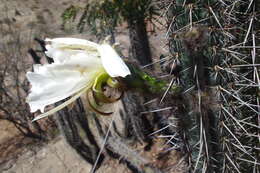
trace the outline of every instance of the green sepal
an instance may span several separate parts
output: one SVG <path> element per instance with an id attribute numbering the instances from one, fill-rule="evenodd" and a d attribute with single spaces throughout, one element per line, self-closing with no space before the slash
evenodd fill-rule
<path id="1" fill-rule="evenodd" d="M 120 83 L 116 80 L 110 77 L 109 77 L 107 81 L 106 80 L 107 85 L 111 87 L 112 88 L 120 88 Z"/>
<path id="2" fill-rule="evenodd" d="M 108 79 L 110 78 L 108 74 L 107 73 L 103 73 L 99 75 L 95 80 L 94 84 L 92 88 L 93 93 L 96 100 L 96 101 L 106 103 L 111 103 L 114 101 L 110 100 L 107 96 L 106 97 L 103 91 L 103 85 L 106 84 Z"/>

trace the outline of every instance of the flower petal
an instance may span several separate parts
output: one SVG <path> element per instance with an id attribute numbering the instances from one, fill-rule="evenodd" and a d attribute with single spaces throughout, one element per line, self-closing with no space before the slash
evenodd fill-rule
<path id="1" fill-rule="evenodd" d="M 74 94 L 80 90 L 84 88 L 94 81 L 97 75 L 104 70 L 100 61 L 100 59 L 92 57 L 87 57 L 82 54 L 78 54 L 78 55 L 63 64 L 56 64 L 56 63 L 44 65 L 34 65 L 34 72 L 28 72 L 27 77 L 31 84 L 32 85 L 31 92 L 27 98 L 27 102 L 30 104 L 31 112 L 35 112 L 39 109 L 43 112 L 45 106 L 55 103 L 68 97 Z M 85 59 L 84 61 L 80 61 L 84 57 Z"/>
<path id="2" fill-rule="evenodd" d="M 50 42 L 55 45 L 57 46 L 62 45 L 74 45 L 83 46 L 95 48 L 98 47 L 98 44 L 87 40 L 74 38 L 56 38 L 52 39 L 46 38 L 45 40 L 46 42 Z"/>
<path id="3" fill-rule="evenodd" d="M 110 45 L 106 44 L 103 44 L 98 47 L 98 50 L 100 54 L 102 63 L 107 73 L 112 77 L 117 77 L 122 76 L 120 77 L 125 77 L 131 73 L 128 67 L 116 52 Z"/>
<path id="4" fill-rule="evenodd" d="M 45 52 L 47 56 L 48 56 L 54 59 L 54 62 L 59 63 L 63 63 L 61 62 L 66 61 L 66 59 L 71 57 L 72 55 L 80 53 L 85 53 L 86 55 L 98 57 L 99 55 L 98 51 L 97 50 L 98 44 L 86 40 L 73 38 L 57 38 L 53 39 L 48 39 L 44 40 L 51 43 L 49 44 L 47 44 L 46 47 L 47 51 Z"/>
<path id="5" fill-rule="evenodd" d="M 84 93 L 86 92 L 88 88 L 85 88 L 81 90 L 75 95 L 68 100 L 56 107 L 52 109 L 45 113 L 39 115 L 32 120 L 32 121 L 36 121 L 40 119 L 44 118 L 50 115 L 55 113 L 60 110 L 72 103 L 77 99 Z"/>

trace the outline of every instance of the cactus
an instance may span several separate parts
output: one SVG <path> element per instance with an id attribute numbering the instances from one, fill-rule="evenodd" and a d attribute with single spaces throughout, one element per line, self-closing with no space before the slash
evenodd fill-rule
<path id="1" fill-rule="evenodd" d="M 180 123 L 180 134 L 183 144 L 183 151 L 190 168 L 190 172 L 216 172 L 231 173 L 260 172 L 259 153 L 259 86 L 259 61 L 257 57 L 259 41 L 259 4 L 255 1 L 205 0 L 178 0 L 174 1 L 163 1 L 160 7 L 165 9 L 168 30 L 167 35 L 169 42 L 169 48 L 173 60 L 180 62 L 182 69 L 176 77 L 182 86 L 184 91 L 180 99 L 182 103 L 178 108 L 183 112 L 178 116 Z"/>
<path id="2" fill-rule="evenodd" d="M 164 9 L 168 29 L 166 33 L 171 57 L 170 63 L 173 62 L 169 73 L 174 75 L 169 85 L 155 79 L 141 72 L 136 71 L 141 81 L 145 81 L 149 91 L 154 94 L 166 90 L 182 92 L 182 94 L 175 95 L 167 91 L 157 105 L 171 107 L 170 111 L 165 110 L 161 111 L 161 115 L 155 115 L 151 118 L 147 116 L 145 120 L 137 116 L 144 107 L 140 108 L 134 101 L 139 101 L 131 92 L 129 98 L 125 97 L 124 104 L 134 104 L 133 109 L 126 109 L 125 126 L 132 131 L 125 135 L 126 137 L 130 134 L 140 141 L 146 141 L 147 135 L 151 130 L 144 125 L 148 122 L 154 125 L 152 129 L 157 136 L 162 136 L 167 140 L 166 145 L 173 144 L 173 148 L 181 148 L 185 159 L 188 164 L 189 172 L 209 173 L 214 172 L 230 173 L 259 172 L 259 134 L 260 116 L 259 89 L 260 85 L 259 72 L 259 62 L 257 58 L 259 47 L 259 4 L 253 0 L 248 1 L 216 0 L 165 0 L 156 2 L 157 7 Z M 137 2 L 110 1 L 106 0 L 87 5 L 81 17 L 78 28 L 83 29 L 85 24 L 93 22 L 91 26 L 101 29 L 100 33 L 113 34 L 114 26 L 123 18 L 131 25 L 129 29 L 135 30 L 136 19 L 132 19 L 131 10 L 120 11 L 121 16 L 114 15 L 119 8 L 115 8 L 114 3 L 118 5 Z M 142 162 L 137 153 L 123 149 L 127 143 L 123 145 L 120 140 L 109 140 L 107 150 L 112 150 L 115 154 L 125 158 L 126 163 L 131 163 L 138 171 L 145 171 L 141 168 L 146 162 Z M 132 47 L 141 43 L 132 38 Z M 92 163 L 97 156 L 97 148 L 91 159 Z M 74 16 L 73 10 L 63 17 Z M 87 14 L 90 7 L 97 12 Z M 133 53 L 135 58 L 146 58 Z M 133 88 L 140 84 L 132 82 Z M 158 166 L 158 162 L 153 162 L 149 164 Z M 135 155 L 137 162 L 132 162 Z M 99 125 L 90 128 L 97 129 Z M 143 22 L 144 16 L 140 16 Z"/>

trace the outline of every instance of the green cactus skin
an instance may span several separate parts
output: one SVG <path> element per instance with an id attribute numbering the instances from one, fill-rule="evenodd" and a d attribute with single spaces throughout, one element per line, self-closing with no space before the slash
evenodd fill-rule
<path id="1" fill-rule="evenodd" d="M 147 73 L 146 73 L 138 68 L 138 67 L 133 65 L 129 63 L 127 63 L 128 66 L 131 72 L 131 75 L 129 75 L 125 78 L 120 79 L 128 89 L 133 89 L 137 90 L 142 93 L 147 94 L 151 94 L 158 95 L 164 93 L 169 87 L 169 86 L 168 82 L 161 80 L 159 80 L 154 77 L 153 77 Z M 179 85 L 172 85 L 169 90 L 169 93 L 172 95 L 178 95 L 181 93 L 182 89 Z"/>
<path id="2" fill-rule="evenodd" d="M 182 71 L 180 77 L 183 89 L 182 99 L 183 105 L 183 115 L 179 117 L 182 122 L 183 141 L 185 144 L 183 148 L 188 163 L 190 167 L 190 172 L 220 173 L 231 173 L 260 172 L 259 153 L 259 95 L 259 72 L 258 65 L 259 61 L 256 57 L 259 52 L 254 46 L 259 45 L 259 2 L 254 1 L 207 0 L 200 0 L 196 1 L 188 0 L 178 0 L 176 1 L 167 1 L 165 8 L 167 10 L 168 32 L 170 52 L 178 58 L 182 65 Z"/>

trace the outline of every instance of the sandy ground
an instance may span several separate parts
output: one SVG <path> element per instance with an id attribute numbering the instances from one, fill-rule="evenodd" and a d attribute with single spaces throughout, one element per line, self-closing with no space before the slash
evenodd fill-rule
<path id="1" fill-rule="evenodd" d="M 2 173 L 58 173 L 83 173 L 90 172 L 91 167 L 76 154 L 74 150 L 70 149 L 69 150 L 70 146 L 62 140 L 62 137 L 58 137 L 43 147 L 35 147 L 27 148 L 16 161 L 10 161 L 2 167 Z"/>
<path id="2" fill-rule="evenodd" d="M 24 138 L 14 126 L 6 121 L 0 120 L 0 172 L 25 173 L 33 173 L 38 172 L 42 173 L 75 172 L 89 172 L 85 162 L 72 150 L 68 149 L 70 147 L 59 137 L 49 144 L 35 143 L 32 139 Z M 61 29 L 61 15 L 64 9 L 70 6 L 71 2 L 70 0 L 61 0 L 57 1 L 49 0 L 0 0 L 0 34 L 1 38 L 0 43 L 0 47 L 5 44 L 16 35 L 20 35 L 21 40 L 24 45 L 35 47 L 36 43 L 32 41 L 34 37 L 42 38 L 49 37 L 56 37 L 68 35 L 73 35 L 78 32 L 73 29 L 73 24 L 65 31 Z M 80 0 L 74 3 L 79 4 L 85 2 Z M 27 48 L 21 49 L 26 55 Z M 30 58 L 29 56 L 23 58 Z"/>
<path id="3" fill-rule="evenodd" d="M 14 136 L 16 136 L 20 134 L 18 130 L 14 127 L 15 126 L 7 121 L 5 121 L 1 120 L 0 123 L 0 130 L 1 134 L 0 137 L 0 141 L 6 141 Z"/>

